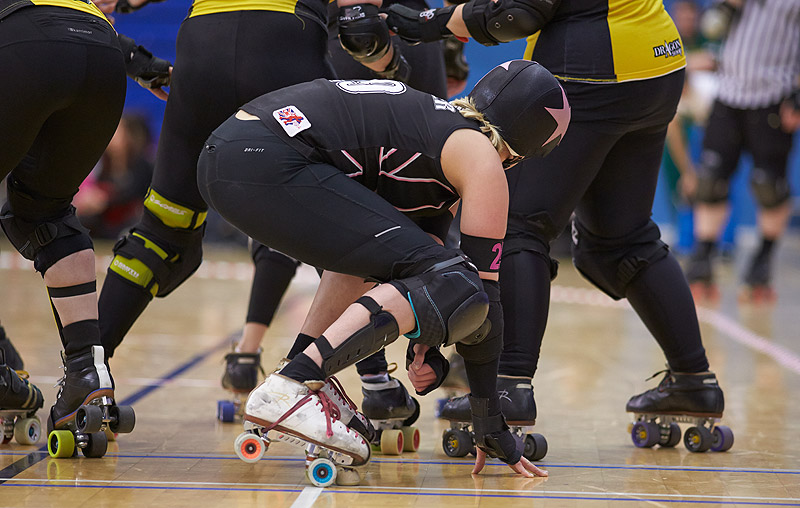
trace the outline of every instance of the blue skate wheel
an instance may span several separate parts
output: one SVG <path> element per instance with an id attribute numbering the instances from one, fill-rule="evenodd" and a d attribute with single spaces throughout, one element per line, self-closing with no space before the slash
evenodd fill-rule
<path id="1" fill-rule="evenodd" d="M 632 440 L 635 446 L 642 448 L 651 448 L 660 441 L 660 431 L 659 427 L 656 423 L 648 421 L 638 421 L 633 426 L 631 433 Z"/>
<path id="2" fill-rule="evenodd" d="M 217 403 L 217 419 L 222 422 L 229 423 L 234 421 L 235 413 L 235 405 L 232 401 L 226 400 L 218 400 Z"/>
<path id="3" fill-rule="evenodd" d="M 308 466 L 307 475 L 312 484 L 318 487 L 327 487 L 331 485 L 335 482 L 337 473 L 335 466 L 330 460 L 323 458 L 317 458 Z"/>
<path id="4" fill-rule="evenodd" d="M 732 446 L 734 442 L 734 436 L 732 430 L 728 427 L 723 425 L 719 425 L 714 428 L 712 435 L 712 441 L 711 450 L 717 452 L 723 452 L 729 450 Z"/>

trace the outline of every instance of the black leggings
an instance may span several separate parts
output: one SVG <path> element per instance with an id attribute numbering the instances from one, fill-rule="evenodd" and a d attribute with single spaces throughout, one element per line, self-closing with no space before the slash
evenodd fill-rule
<path id="1" fill-rule="evenodd" d="M 0 27 L 0 139 L 4 142 L 0 154 L 0 180 L 10 173 L 16 188 L 25 194 L 9 194 L 9 206 L 16 217 L 33 222 L 63 216 L 79 186 L 97 162 L 115 131 L 121 115 L 125 97 L 126 83 L 124 64 L 114 30 L 107 22 L 89 14 L 66 8 L 52 7 L 27 7 L 19 10 L 2 20 Z"/>
<path id="2" fill-rule="evenodd" d="M 503 256 L 500 273 L 505 322 L 504 348 L 499 372 L 508 375 L 533 376 L 538 363 L 540 347 L 548 315 L 551 270 L 548 260 L 542 253 L 549 253 L 549 243 L 566 227 L 572 213 L 594 235 L 608 239 L 623 237 L 647 224 L 650 218 L 667 126 L 674 115 L 685 74 L 681 71 L 660 78 L 617 84 L 563 83 L 572 108 L 572 121 L 562 142 L 547 158 L 526 160 L 507 172 L 510 190 L 510 223 L 506 239 L 506 247 L 513 241 L 527 242 L 530 247 Z M 627 287 L 625 295 L 657 341 L 675 370 L 701 370 L 708 367 L 693 303 L 686 281 L 676 260 L 670 255 L 645 268 Z"/>

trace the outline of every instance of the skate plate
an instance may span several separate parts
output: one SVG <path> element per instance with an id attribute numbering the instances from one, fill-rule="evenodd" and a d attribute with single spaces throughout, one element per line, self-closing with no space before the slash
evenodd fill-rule
<path id="1" fill-rule="evenodd" d="M 445 454 L 451 457 L 463 457 L 467 455 L 476 453 L 475 447 L 474 432 L 470 430 L 471 422 L 456 422 L 450 421 L 450 428 L 444 431 L 442 439 L 442 444 Z M 548 449 L 547 441 L 543 435 L 531 432 L 533 425 L 509 425 L 512 433 L 518 438 L 524 440 L 524 447 L 523 456 L 531 461 L 540 461 L 546 456 Z"/>
<path id="2" fill-rule="evenodd" d="M 115 434 L 132 432 L 135 426 L 135 412 L 131 406 L 117 406 L 111 397 L 103 396 L 81 406 L 76 410 L 74 420 L 65 428 L 54 430 L 52 421 L 48 418 L 48 451 L 51 457 L 59 458 L 76 456 L 79 448 L 86 458 L 98 458 L 104 456 L 107 450 L 108 439 L 107 432 Z"/>
<path id="3" fill-rule="evenodd" d="M 733 446 L 734 438 L 732 430 L 728 426 L 718 424 L 719 418 L 714 417 L 691 415 L 669 415 L 650 413 L 634 413 L 634 422 L 628 426 L 634 445 L 641 448 L 651 448 L 657 444 L 661 447 L 668 448 L 675 447 L 681 440 L 681 429 L 678 423 L 687 423 L 692 425 L 684 432 L 683 441 L 685 446 L 690 452 L 701 453 L 709 450 L 721 452 L 729 450 Z"/>
<path id="4" fill-rule="evenodd" d="M 41 434 L 41 424 L 39 420 L 35 415 L 35 411 L 4 409 L 0 409 L 0 424 L 2 424 L 2 444 L 8 444 L 13 437 L 19 445 L 32 445 L 39 441 Z"/>

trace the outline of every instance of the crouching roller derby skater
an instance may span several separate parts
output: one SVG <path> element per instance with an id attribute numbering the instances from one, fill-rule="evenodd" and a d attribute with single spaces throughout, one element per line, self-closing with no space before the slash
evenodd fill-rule
<path id="1" fill-rule="evenodd" d="M 131 432 L 135 422 L 133 409 L 114 404 L 114 386 L 100 341 L 93 245 L 87 230 L 80 223 L 71 204 L 72 197 L 96 163 L 117 128 L 126 94 L 126 72 L 143 84 L 156 77 L 153 66 L 157 59 L 130 40 L 122 41 L 102 13 L 92 3 L 69 0 L 0 0 L 0 67 L 4 72 L 0 87 L 0 137 L 6 145 L 0 153 L 0 179 L 7 177 L 8 199 L 0 212 L 0 225 L 9 240 L 43 277 L 64 351 L 62 356 L 65 372 L 56 401 L 49 411 L 47 425 L 49 454 L 58 457 L 71 456 L 80 448 L 87 457 L 103 457 L 107 447 L 106 428 L 113 432 Z M 5 359 L 0 359 L 0 377 L 7 383 L 0 391 L 0 408 L 34 410 L 43 405 L 40 392 L 9 369 Z M 125 50 L 119 44 L 127 42 Z"/>
<path id="2" fill-rule="evenodd" d="M 466 362 L 478 451 L 475 472 L 482 470 L 486 455 L 497 457 L 525 476 L 547 475 L 521 456 L 522 443 L 514 438 L 503 420 L 495 387 L 502 332 L 502 313 L 497 276 L 507 213 L 508 193 L 503 169 L 528 156 L 547 154 L 561 139 L 553 134 L 563 128 L 549 111 L 568 108 L 563 91 L 551 74 L 534 62 L 512 61 L 494 69 L 478 83 L 468 99 L 451 104 L 395 81 L 315 81 L 285 88 L 251 101 L 210 135 L 198 163 L 198 183 L 206 202 L 231 223 L 256 240 L 327 272 L 355 282 L 375 281 L 380 283 L 348 307 L 325 331 L 278 372 L 272 374 L 250 394 L 245 407 L 245 432 L 236 441 L 237 454 L 246 461 L 259 461 L 271 437 L 306 446 L 310 479 L 317 485 L 331 485 L 338 474 L 334 463 L 352 467 L 366 464 L 371 456 L 368 440 L 344 424 L 338 407 L 322 389 L 326 378 L 385 347 L 404 333 L 410 339 L 408 356 L 418 367 L 408 373 L 417 392 L 428 392 L 440 384 L 447 368 L 439 347 L 455 344 Z M 449 224 L 450 208 L 462 199 L 462 250 L 446 249 L 429 234 L 443 235 Z M 321 448 L 328 457 L 317 458 Z"/>

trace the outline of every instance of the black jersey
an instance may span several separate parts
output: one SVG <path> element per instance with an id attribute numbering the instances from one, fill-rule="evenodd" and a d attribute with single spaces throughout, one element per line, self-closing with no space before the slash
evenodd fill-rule
<path id="1" fill-rule="evenodd" d="M 261 96 L 242 107 L 244 111 L 257 116 L 275 133 L 311 160 L 331 164 L 368 188 L 375 191 L 399 210 L 411 216 L 424 217 L 443 213 L 460 197 L 443 173 L 440 161 L 441 152 L 446 139 L 457 129 L 479 129 L 477 123 L 466 119 L 446 100 L 409 88 L 401 82 L 386 80 L 331 80 L 319 79 L 292 86 Z"/>

